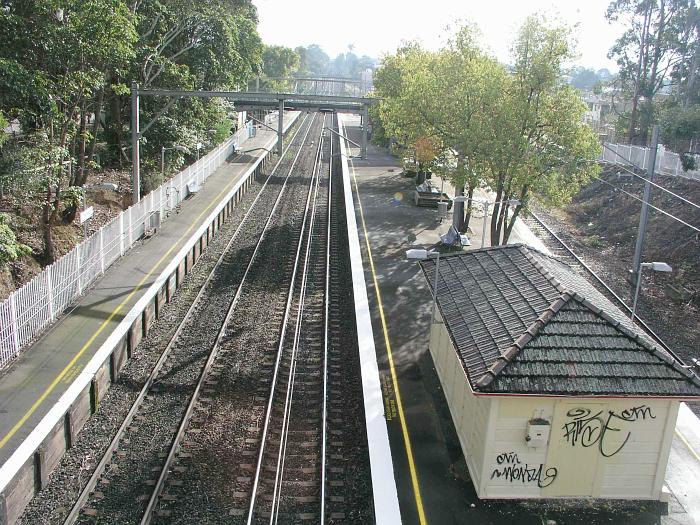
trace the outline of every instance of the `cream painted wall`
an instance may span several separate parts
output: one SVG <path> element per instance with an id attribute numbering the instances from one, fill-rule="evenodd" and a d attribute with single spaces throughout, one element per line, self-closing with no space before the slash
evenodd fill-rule
<path id="1" fill-rule="evenodd" d="M 490 424 L 488 420 L 491 409 L 492 399 L 485 397 L 478 398 L 472 394 L 464 371 L 444 325 L 441 323 L 432 325 L 430 349 L 448 404 L 473 483 L 475 487 L 480 487 L 486 446 L 486 430 Z"/>
<path id="2" fill-rule="evenodd" d="M 474 396 L 453 345 L 443 324 L 434 324 L 431 330 L 430 350 L 446 397 L 474 485 L 480 498 L 557 498 L 561 497 L 627 499 L 660 499 L 679 402 L 674 400 L 635 398 L 578 398 L 572 397 Z M 546 419 L 551 425 L 548 445 L 539 448 L 529 447 L 525 439 L 529 420 L 536 417 Z"/>

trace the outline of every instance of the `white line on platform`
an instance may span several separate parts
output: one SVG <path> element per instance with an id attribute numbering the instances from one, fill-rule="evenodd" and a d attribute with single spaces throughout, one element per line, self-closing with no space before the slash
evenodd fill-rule
<path id="1" fill-rule="evenodd" d="M 0 468 L 0 493 L 2 493 L 22 467 L 34 453 L 51 431 L 60 421 L 81 392 L 88 386 L 98 370 L 103 365 L 119 342 L 126 334 L 133 323 L 176 269 L 180 262 L 187 254 L 228 202 L 265 157 L 261 155 L 250 167 L 185 244 L 171 262 L 161 273 L 140 299 L 125 316 L 70 386 L 37 425 Z M 273 136 L 265 147 L 268 148 L 278 140 Z"/>
<path id="2" fill-rule="evenodd" d="M 347 160 L 347 151 L 344 140 L 340 140 L 342 173 L 354 296 L 356 320 L 362 378 L 363 392 L 375 515 L 375 520 L 378 525 L 401 524 L 401 518 L 385 415 L 375 345 L 365 281 L 363 265 Z M 342 125 L 342 115 L 338 114 L 338 121 L 341 128 L 341 134 L 345 135 Z"/>

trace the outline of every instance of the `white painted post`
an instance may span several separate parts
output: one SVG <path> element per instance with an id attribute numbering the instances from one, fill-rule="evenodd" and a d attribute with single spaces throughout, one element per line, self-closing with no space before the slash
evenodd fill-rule
<path id="1" fill-rule="evenodd" d="M 55 318 L 54 304 L 53 297 L 53 290 L 52 281 L 50 273 L 50 267 L 47 267 L 44 272 L 45 278 L 45 285 L 47 292 L 47 301 L 49 309 L 50 319 L 52 322 Z"/>
<path id="2" fill-rule="evenodd" d="M 120 256 L 124 256 L 124 212 L 121 212 L 119 216 L 119 232 L 120 252 Z"/>
<path id="3" fill-rule="evenodd" d="M 18 355 L 20 346 L 19 343 L 19 328 L 17 322 L 16 308 L 15 299 L 15 295 L 14 291 L 10 296 L 10 317 L 12 336 L 13 339 L 14 355 Z"/>
<path id="4" fill-rule="evenodd" d="M 100 264 L 100 270 L 101 274 L 104 274 L 105 268 L 104 240 L 103 238 L 104 234 L 104 227 L 99 229 L 99 242 Z"/>
<path id="5" fill-rule="evenodd" d="M 133 206 L 128 209 L 128 249 L 132 248 L 133 242 L 133 234 L 132 230 L 133 222 L 132 218 Z"/>
<path id="6" fill-rule="evenodd" d="M 647 170 L 649 152 L 649 148 L 645 148 L 644 153 L 644 159 L 643 163 L 642 170 Z"/>
<path id="7" fill-rule="evenodd" d="M 75 246 L 75 251 L 77 259 L 77 275 L 78 293 L 79 297 L 82 293 L 82 271 L 81 248 L 81 243 Z"/>

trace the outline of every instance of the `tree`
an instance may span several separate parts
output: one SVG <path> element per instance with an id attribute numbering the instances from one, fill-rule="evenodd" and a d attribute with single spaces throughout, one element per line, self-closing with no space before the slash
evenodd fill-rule
<path id="1" fill-rule="evenodd" d="M 23 129 L 31 135 L 28 140 L 38 151 L 39 164 L 30 180 L 37 184 L 34 191 L 43 193 L 42 216 L 45 259 L 51 263 L 55 257 L 51 227 L 60 219 L 62 194 L 67 186 L 84 184 L 88 162 L 88 148 L 94 148 L 95 134 L 87 130 L 90 114 L 99 115 L 105 77 L 108 70 L 123 67 L 131 57 L 131 46 L 135 38 L 131 16 L 125 5 L 119 0 L 67 0 L 59 3 L 51 0 L 35 0 L 30 2 L 5 0 L 0 17 L 4 30 L 0 35 L 0 84 L 2 88 L 0 106 L 10 117 L 19 119 Z M 67 218 L 72 220 L 75 208 L 67 209 Z"/>
<path id="2" fill-rule="evenodd" d="M 607 10 L 606 17 L 610 22 L 622 20 L 626 22 L 627 29 L 617 40 L 608 54 L 608 58 L 616 58 L 620 69 L 618 78 L 621 88 L 628 94 L 631 104 L 629 112 L 623 115 L 627 129 L 627 137 L 630 143 L 646 144 L 650 127 L 654 119 L 653 105 L 655 96 L 664 87 L 667 75 L 683 61 L 683 42 L 689 35 L 687 20 L 691 8 L 686 0 L 613 0 Z"/>
<path id="3" fill-rule="evenodd" d="M 299 73 L 304 76 L 325 76 L 329 74 L 330 58 L 319 45 L 313 44 L 305 48 L 301 47 L 296 48 L 296 50 L 300 56 L 300 60 Z"/>
<path id="4" fill-rule="evenodd" d="M 571 84 L 573 87 L 581 90 L 592 91 L 595 85 L 600 82 L 600 79 L 593 69 L 581 68 L 575 68 L 572 73 Z"/>
<path id="5" fill-rule="evenodd" d="M 46 262 L 52 262 L 55 256 L 51 234 L 52 224 L 73 221 L 80 192 L 91 169 L 97 168 L 97 152 L 103 165 L 121 165 L 129 160 L 126 139 L 130 112 L 129 85 L 135 79 L 143 86 L 189 89 L 235 89 L 260 70 L 263 46 L 257 33 L 257 12 L 250 0 L 210 0 L 198 3 L 187 0 L 3 0 L 0 18 L 0 110 L 11 119 L 19 119 L 25 142 L 10 141 L 2 148 L 2 166 L 16 179 L 21 179 L 19 196 L 35 204 L 40 193 Z M 212 100 L 181 100 L 166 109 L 167 100 L 160 98 L 142 99 L 141 118 L 147 122 L 163 109 L 163 117 L 148 133 L 143 143 L 144 179 L 157 184 L 160 147 L 176 143 L 192 146 L 199 141 L 211 146 L 221 134 L 206 135 L 209 129 L 231 129 L 232 105 Z M 184 160 L 179 154 L 169 156 L 176 166 Z"/>
<path id="6" fill-rule="evenodd" d="M 521 203 L 509 214 L 506 207 L 496 204 L 491 222 L 491 237 L 494 244 L 506 243 L 516 219 L 534 193 L 555 204 L 566 202 L 596 168 L 594 161 L 600 151 L 596 136 L 581 120 L 586 107 L 574 90 L 563 82 L 563 65 L 570 55 L 567 29 L 549 26 L 539 18 L 529 18 L 523 26 L 513 47 L 514 65 L 511 72 L 479 48 L 474 28 L 467 26 L 457 32 L 446 47 L 437 52 L 426 51 L 417 44 L 407 44 L 394 55 L 385 57 L 375 79 L 377 94 L 381 99 L 377 112 L 383 128 L 407 147 L 417 148 L 426 136 L 432 145 L 439 145 L 439 168 L 455 185 L 457 195 L 464 193 L 471 199 L 476 188 L 483 185 L 495 191 L 497 202 L 517 198 Z M 471 208 L 467 207 L 465 215 L 457 204 L 455 213 L 463 231 L 468 226 Z"/>
<path id="7" fill-rule="evenodd" d="M 491 244 L 506 244 L 518 215 L 526 207 L 533 193 L 556 205 L 568 201 L 578 189 L 598 168 L 594 161 L 601 151 L 596 136 L 581 120 L 587 107 L 571 87 L 562 83 L 562 69 L 572 52 L 567 28 L 550 26 L 542 19 L 530 16 L 520 29 L 512 49 L 513 71 L 507 78 L 501 102 L 497 106 L 492 120 L 491 153 L 485 170 L 487 183 L 495 192 L 496 200 L 491 221 Z M 499 203 L 512 199 L 520 201 L 509 216 L 509 205 Z"/>
<path id="8" fill-rule="evenodd" d="M 298 52 L 290 48 L 282 46 L 266 46 L 263 55 L 263 71 L 267 79 L 266 82 L 269 86 L 278 89 L 286 84 L 283 79 L 291 77 L 293 73 L 297 71 L 300 65 L 300 56 Z"/>

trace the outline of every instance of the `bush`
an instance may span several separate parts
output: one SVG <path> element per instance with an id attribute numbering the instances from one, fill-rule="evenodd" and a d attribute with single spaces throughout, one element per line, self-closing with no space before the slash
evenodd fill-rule
<path id="1" fill-rule="evenodd" d="M 681 165 L 684 171 L 685 172 L 693 170 L 697 168 L 694 155 L 689 153 L 685 153 L 680 156 Z"/>
<path id="2" fill-rule="evenodd" d="M 31 248 L 17 241 L 16 235 L 12 230 L 9 224 L 9 217 L 5 213 L 0 213 L 0 264 L 5 264 L 10 261 L 13 261 L 24 255 L 28 254 L 32 252 Z"/>

